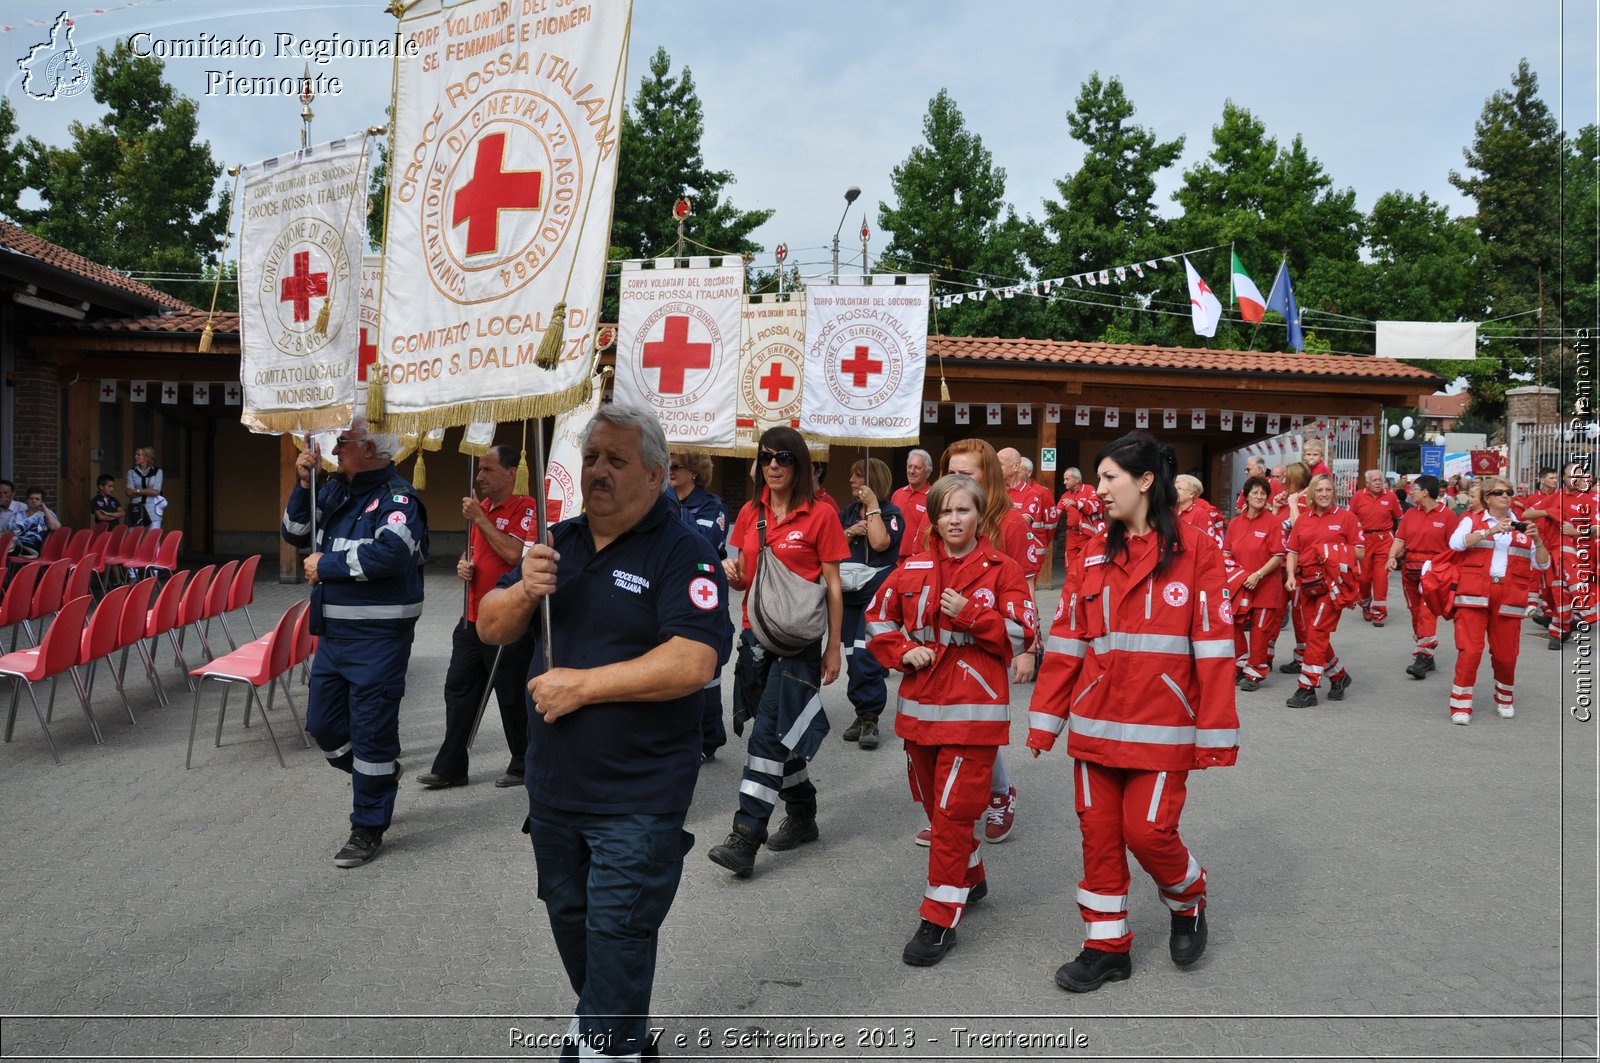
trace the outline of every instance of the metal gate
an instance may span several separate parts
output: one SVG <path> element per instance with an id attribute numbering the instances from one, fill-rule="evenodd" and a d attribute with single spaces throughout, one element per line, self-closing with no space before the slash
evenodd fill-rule
<path id="1" fill-rule="evenodd" d="M 1262 439 L 1230 452 L 1224 457 L 1225 489 L 1216 496 L 1231 503 L 1244 483 L 1244 462 L 1250 455 L 1264 458 L 1269 469 L 1299 461 L 1307 438 L 1323 438 L 1327 444 L 1327 462 L 1333 474 L 1340 503 L 1345 504 L 1361 483 L 1359 450 L 1360 422 L 1354 418 L 1342 418 L 1337 420 L 1320 421 L 1302 428 Z"/>
<path id="2" fill-rule="evenodd" d="M 1594 469 L 1597 455 L 1597 433 L 1593 424 L 1573 426 L 1565 422 L 1553 424 L 1518 424 L 1515 453 L 1510 474 L 1513 484 L 1520 488 L 1532 488 L 1542 468 L 1554 468 L 1560 473 L 1567 464 L 1575 461 Z"/>

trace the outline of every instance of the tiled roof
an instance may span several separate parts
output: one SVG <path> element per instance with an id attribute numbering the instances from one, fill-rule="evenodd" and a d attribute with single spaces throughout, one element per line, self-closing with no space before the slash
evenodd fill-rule
<path id="1" fill-rule="evenodd" d="M 1447 418 L 1458 418 L 1464 414 L 1470 402 L 1470 393 L 1462 392 L 1454 395 L 1431 395 L 1423 398 L 1420 409 L 1424 416 Z"/>
<path id="2" fill-rule="evenodd" d="M 1172 369 L 1204 372 L 1287 375 L 1334 379 L 1386 380 L 1431 385 L 1442 382 L 1435 373 L 1390 359 L 1351 356 L 1266 352 L 1049 340 L 929 336 L 928 356 L 956 360 L 1078 365 L 1124 369 Z"/>
<path id="3" fill-rule="evenodd" d="M 187 303 L 59 246 L 44 240 L 9 222 L 0 221 L 0 250 L 22 255 L 110 288 L 116 289 L 150 302 L 176 310 L 192 310 Z"/>
<path id="4" fill-rule="evenodd" d="M 96 331 L 151 333 L 192 334 L 197 336 L 202 332 L 208 316 L 207 311 L 186 306 L 183 310 L 138 318 L 105 319 L 83 322 L 78 328 Z M 214 333 L 218 335 L 237 335 L 239 328 L 239 315 L 235 312 L 219 312 L 212 319 Z"/>

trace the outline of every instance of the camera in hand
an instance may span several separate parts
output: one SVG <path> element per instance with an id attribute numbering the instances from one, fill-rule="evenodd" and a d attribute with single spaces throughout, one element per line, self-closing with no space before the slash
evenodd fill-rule
<path id="1" fill-rule="evenodd" d="M 1510 523 L 1510 527 L 1517 532 L 1526 532 L 1529 526 L 1527 522 L 1516 520 L 1512 520 Z"/>

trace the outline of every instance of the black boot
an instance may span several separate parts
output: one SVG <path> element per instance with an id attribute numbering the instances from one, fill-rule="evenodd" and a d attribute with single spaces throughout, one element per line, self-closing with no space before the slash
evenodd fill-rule
<path id="1" fill-rule="evenodd" d="M 1085 947 L 1076 958 L 1058 969 L 1055 976 L 1056 983 L 1062 988 L 1072 992 L 1087 992 L 1097 989 L 1103 982 L 1125 980 L 1131 976 L 1131 960 L 1129 954 L 1120 952 L 1111 952 Z"/>
<path id="2" fill-rule="evenodd" d="M 926 967 L 935 965 L 956 945 L 956 931 L 923 919 L 917 932 L 904 948 L 902 957 L 907 965 Z"/>
<path id="3" fill-rule="evenodd" d="M 1187 967 L 1196 962 L 1204 952 L 1208 938 L 1208 931 L 1204 903 L 1194 916 L 1172 915 L 1169 949 L 1172 960 L 1178 967 Z"/>
<path id="4" fill-rule="evenodd" d="M 1413 661 L 1404 671 L 1413 678 L 1419 680 L 1423 680 L 1431 669 L 1432 658 L 1428 655 L 1419 652 L 1414 655 Z"/>
<path id="5" fill-rule="evenodd" d="M 786 806 L 786 815 L 777 829 L 769 835 L 766 844 L 769 851 L 786 851 L 819 839 L 820 834 L 816 820 L 816 803 L 811 801 Z"/>
<path id="6" fill-rule="evenodd" d="M 1286 707 L 1295 708 L 1303 708 L 1318 705 L 1318 699 L 1314 688 L 1300 686 L 1286 701 Z"/>
<path id="7" fill-rule="evenodd" d="M 741 824 L 735 824 L 732 831 L 722 844 L 712 847 L 707 854 L 711 861 L 731 871 L 739 878 L 750 878 L 753 874 L 756 854 L 761 844 L 749 828 Z"/>

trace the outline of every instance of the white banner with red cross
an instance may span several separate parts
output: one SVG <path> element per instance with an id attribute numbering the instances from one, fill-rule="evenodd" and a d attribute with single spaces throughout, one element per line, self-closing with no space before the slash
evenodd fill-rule
<path id="1" fill-rule="evenodd" d="M 241 380 L 244 389 L 241 423 L 252 432 L 274 434 L 337 430 L 349 426 L 354 415 L 358 349 L 360 265 L 366 246 L 367 139 L 359 134 L 243 167 L 240 176 L 241 214 L 239 281 Z"/>
<path id="2" fill-rule="evenodd" d="M 382 387 L 385 429 L 402 434 L 476 422 L 504 422 L 554 415 L 580 402 L 588 385 L 606 262 L 622 109 L 623 73 L 631 3 L 592 3 L 561 9 L 507 0 L 419 1 L 408 5 L 398 27 L 401 55 L 397 58 L 377 381 Z M 557 324 L 563 329 L 554 369 L 535 364 L 544 336 Z"/>
<path id="3" fill-rule="evenodd" d="M 799 293 L 748 295 L 743 302 L 735 416 L 735 442 L 730 454 L 754 457 L 760 433 L 774 426 L 799 427 L 802 393 L 805 311 Z M 819 445 L 811 446 L 815 454 Z"/>
<path id="4" fill-rule="evenodd" d="M 801 431 L 836 444 L 907 445 L 918 442 L 926 360 L 929 278 L 925 275 L 880 275 L 841 277 L 837 285 L 814 285 L 806 288 L 806 359 L 801 416 Z"/>
<path id="5" fill-rule="evenodd" d="M 616 402 L 654 410 L 670 444 L 731 451 L 735 443 L 736 395 L 738 388 L 744 269 L 739 258 L 697 258 L 675 265 L 674 259 L 623 261 L 613 397 Z"/>
<path id="6" fill-rule="evenodd" d="M 604 389 L 600 376 L 594 376 L 588 400 L 558 415 L 555 420 L 550 451 L 547 458 L 545 485 L 546 524 L 551 525 L 579 514 L 583 508 L 581 489 L 582 464 L 581 441 L 583 431 L 599 407 Z"/>
<path id="7" fill-rule="evenodd" d="M 378 294 L 381 281 L 381 255 L 364 255 L 361 264 L 359 288 L 358 335 L 354 405 L 354 416 L 365 416 L 368 372 L 377 355 L 378 307 Z M 331 450 L 341 430 L 336 429 L 315 434 L 312 441 L 320 450 L 324 470 L 331 472 L 338 466 Z M 396 453 L 396 461 L 403 457 L 405 453 Z M 300 437 L 295 437 L 296 446 L 300 446 Z M 411 448 L 403 446 L 401 450 L 408 453 Z"/>

